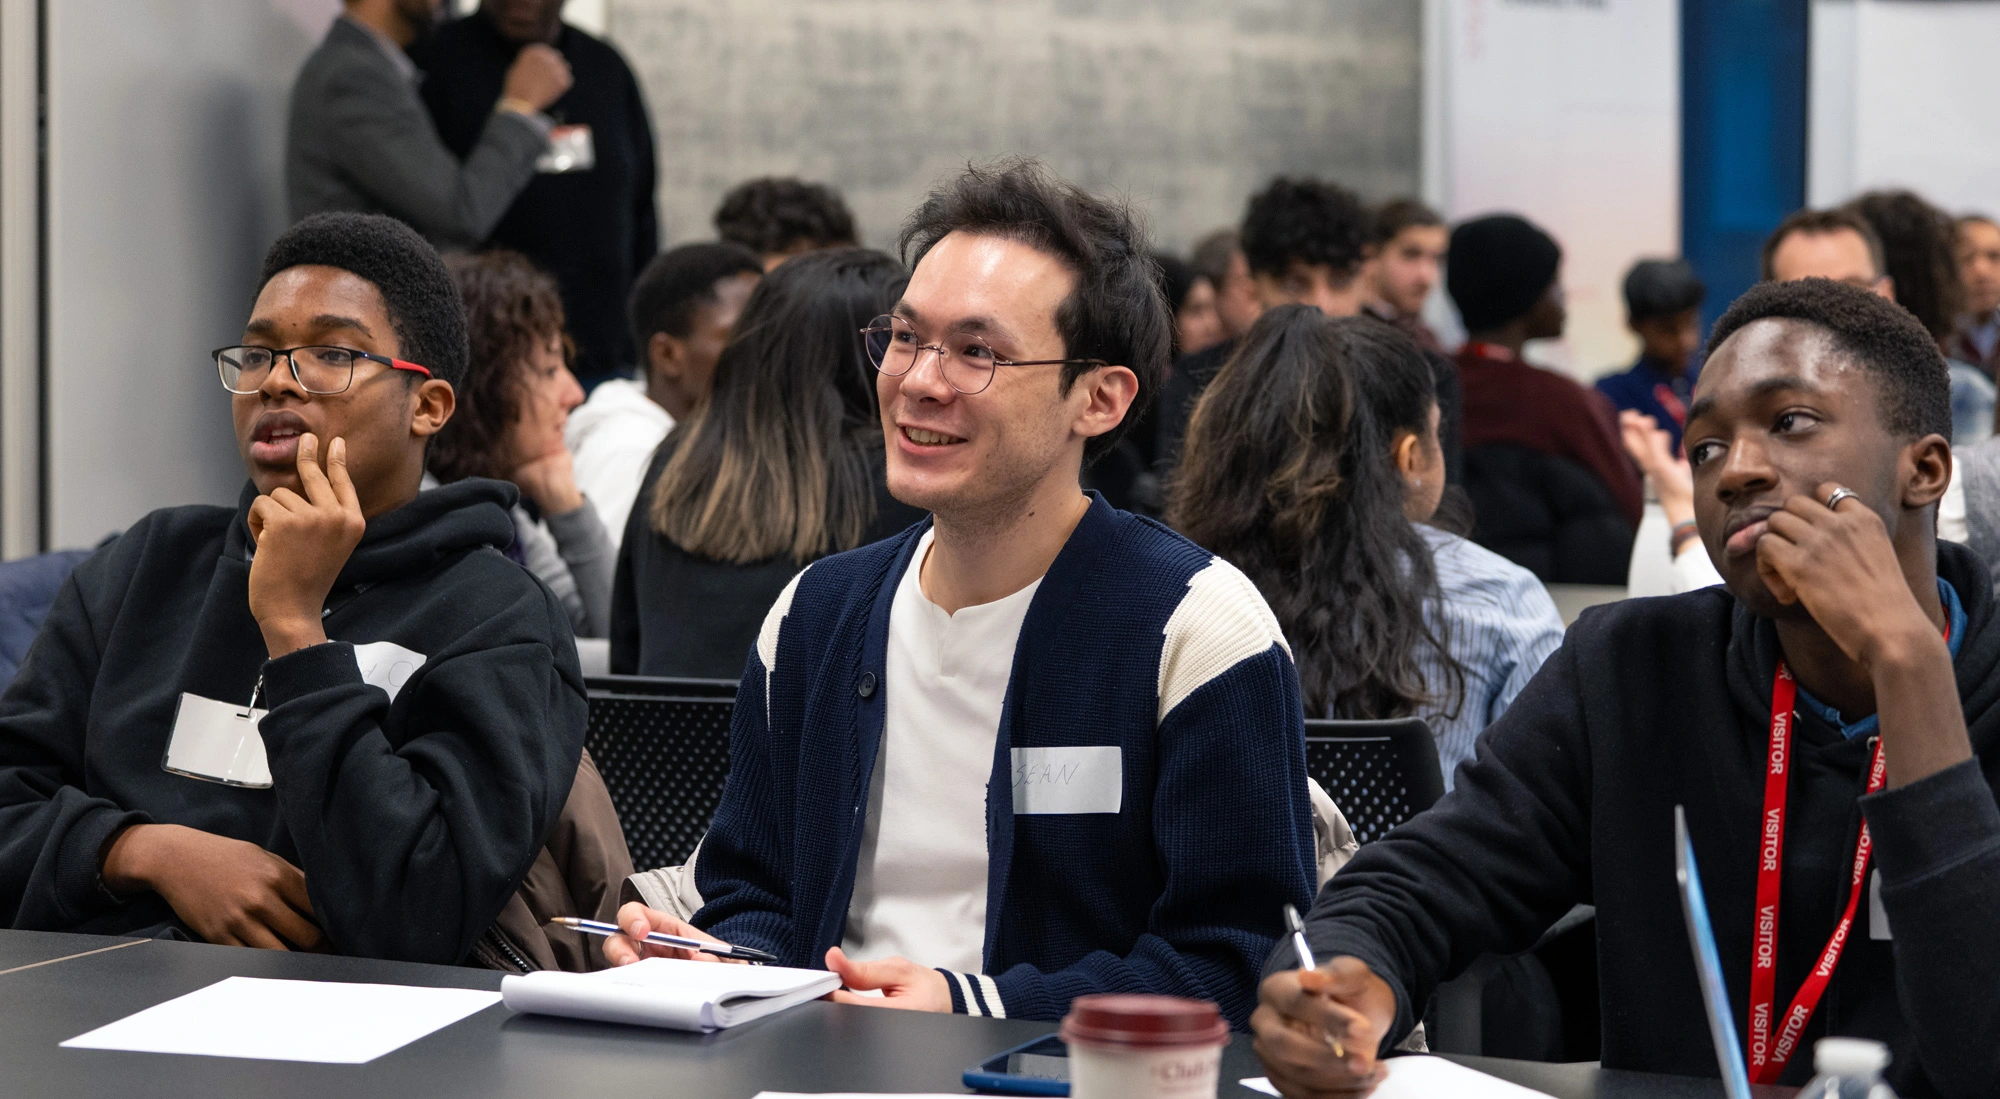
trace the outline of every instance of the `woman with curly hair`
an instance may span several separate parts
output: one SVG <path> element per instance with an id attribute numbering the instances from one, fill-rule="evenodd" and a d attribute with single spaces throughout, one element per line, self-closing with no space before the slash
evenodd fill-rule
<path id="1" fill-rule="evenodd" d="M 1192 415 L 1169 509 L 1169 522 L 1192 540 L 1237 566 L 1263 593 L 1291 646 L 1308 717 L 1362 719 L 1423 716 L 1436 736 L 1447 789 L 1479 732 L 1502 713 L 1562 640 L 1562 622 L 1547 592 L 1530 572 L 1433 524 L 1446 490 L 1439 407 L 1429 362 L 1414 341 L 1387 322 L 1370 317 L 1330 319 L 1313 306 L 1285 305 L 1264 313 L 1204 392 Z"/>
<path id="2" fill-rule="evenodd" d="M 510 481 L 520 489 L 522 499 L 513 509 L 517 539 L 507 552 L 550 587 L 566 609 L 577 637 L 605 637 L 616 556 L 601 520 L 577 487 L 563 433 L 569 412 L 584 401 L 584 393 L 567 366 L 572 349 L 555 280 L 517 252 L 498 251 L 447 258 L 465 305 L 470 347 L 469 365 L 457 390 L 457 413 L 431 444 L 426 467 L 440 484 L 478 476 Z"/>

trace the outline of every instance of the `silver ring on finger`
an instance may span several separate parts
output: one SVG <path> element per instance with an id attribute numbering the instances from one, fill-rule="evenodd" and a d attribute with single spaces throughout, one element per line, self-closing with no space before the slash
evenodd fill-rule
<path id="1" fill-rule="evenodd" d="M 1830 510 L 1836 510 L 1841 502 L 1849 498 L 1854 498 L 1859 495 L 1846 487 L 1837 487 L 1828 497 L 1825 502 L 1825 506 Z"/>

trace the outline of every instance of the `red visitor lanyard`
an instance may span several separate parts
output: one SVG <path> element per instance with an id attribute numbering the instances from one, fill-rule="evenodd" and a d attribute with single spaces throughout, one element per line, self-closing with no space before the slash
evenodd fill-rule
<path id="1" fill-rule="evenodd" d="M 1505 346 L 1481 341 L 1468 341 L 1465 345 L 1465 349 L 1477 356 L 1493 360 L 1508 362 L 1516 361 L 1518 357 L 1513 351 Z"/>
<path id="2" fill-rule="evenodd" d="M 1770 739 L 1759 863 L 1750 988 L 1748 1068 L 1753 1083 L 1773 1084 L 1794 1054 L 1804 1028 L 1820 1000 L 1848 940 L 1859 903 L 1872 848 L 1871 836 L 1864 818 L 1859 834 L 1851 873 L 1850 894 L 1845 909 L 1815 965 L 1787 1008 L 1774 1042 L 1772 1034 L 1784 822 L 1787 803 L 1791 737 L 1798 687 L 1782 657 L 1776 667 L 1771 712 Z M 1865 792 L 1873 794 L 1886 786 L 1886 767 L 1880 736 L 1876 737 Z"/>

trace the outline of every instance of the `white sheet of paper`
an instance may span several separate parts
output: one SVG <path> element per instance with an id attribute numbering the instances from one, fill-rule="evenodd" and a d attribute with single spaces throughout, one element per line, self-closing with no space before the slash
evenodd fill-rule
<path id="1" fill-rule="evenodd" d="M 366 1063 L 499 1002 L 500 993 L 485 990 L 265 979 L 236 976 L 170 1000 L 61 1043 L 62 1047 L 348 1064 Z"/>
<path id="2" fill-rule="evenodd" d="M 1386 1060 L 1387 1077 L 1372 1094 L 1371 1099 L 1522 1099 L 1550 1099 L 1545 1093 L 1523 1087 L 1437 1057 L 1425 1056 L 1405 1056 Z M 1265 1077 L 1241 1079 L 1242 1087 L 1274 1096 L 1279 1094 Z"/>

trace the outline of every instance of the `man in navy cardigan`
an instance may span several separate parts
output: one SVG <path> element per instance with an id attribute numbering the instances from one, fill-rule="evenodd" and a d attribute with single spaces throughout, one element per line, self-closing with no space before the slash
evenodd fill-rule
<path id="1" fill-rule="evenodd" d="M 1215 1001 L 1239 1028 L 1255 1005 L 1256 973 L 1278 938 L 1282 903 L 1305 904 L 1314 886 L 1314 846 L 1296 671 L 1273 615 L 1245 576 L 1162 526 L 1114 509 L 1079 488 L 1082 465 L 1111 447 L 1164 373 L 1171 321 L 1155 289 L 1146 242 L 1128 214 L 1021 161 L 972 170 L 934 193 L 906 224 L 903 249 L 917 260 L 904 298 L 865 332 L 878 383 L 891 493 L 934 516 L 899 537 L 819 561 L 792 581 L 769 613 L 738 692 L 728 785 L 696 864 L 699 932 L 843 975 L 842 1002 L 1053 1020 L 1079 995 L 1109 991 L 1165 993 Z M 635 903 L 619 914 L 629 934 L 696 929 Z M 605 952 L 616 963 L 638 960 L 631 940 L 611 938 Z"/>

